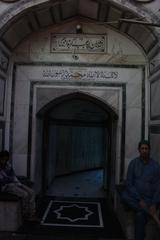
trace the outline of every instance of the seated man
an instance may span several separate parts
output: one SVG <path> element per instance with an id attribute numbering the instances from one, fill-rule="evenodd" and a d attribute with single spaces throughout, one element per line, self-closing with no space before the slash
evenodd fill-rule
<path id="1" fill-rule="evenodd" d="M 135 214 L 135 240 L 144 240 L 145 236 L 145 227 L 148 220 L 152 216 L 154 220 L 156 220 L 159 225 L 159 221 L 157 215 L 157 207 L 160 202 L 160 166 L 157 162 L 150 158 L 150 145 L 148 141 L 144 140 L 139 143 L 138 148 L 139 152 L 139 156 L 131 161 L 128 167 L 126 183 L 126 188 L 122 194 L 122 201 L 128 205 L 128 206 L 134 210 Z"/>
<path id="2" fill-rule="evenodd" d="M 37 220 L 36 216 L 35 215 L 35 195 L 33 190 L 20 182 L 17 178 L 12 167 L 11 166 L 9 162 L 9 152 L 7 151 L 1 151 L 0 154 L 0 191 L 3 192 L 13 194 L 21 198 L 22 200 L 22 210 L 23 218 L 26 220 L 33 221 Z"/>

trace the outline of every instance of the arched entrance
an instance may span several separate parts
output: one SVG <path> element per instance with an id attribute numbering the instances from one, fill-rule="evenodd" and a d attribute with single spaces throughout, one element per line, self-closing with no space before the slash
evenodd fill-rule
<path id="1" fill-rule="evenodd" d="M 115 158 L 113 150 L 113 146 L 115 141 L 116 130 L 115 127 L 117 116 L 117 114 L 105 103 L 96 98 L 80 92 L 76 92 L 76 93 L 65 95 L 52 101 L 39 111 L 38 116 L 43 116 L 43 147 L 42 169 L 43 169 L 42 178 L 43 193 L 45 193 L 47 189 L 53 181 L 55 177 L 76 172 L 99 168 L 103 169 L 103 187 L 105 188 L 108 196 L 112 192 L 112 188 L 115 176 L 114 165 L 115 167 Z"/>

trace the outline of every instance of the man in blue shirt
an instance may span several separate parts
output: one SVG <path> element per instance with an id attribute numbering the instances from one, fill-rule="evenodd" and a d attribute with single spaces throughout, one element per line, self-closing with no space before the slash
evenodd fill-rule
<path id="1" fill-rule="evenodd" d="M 160 202 L 160 165 L 150 157 L 150 145 L 148 141 L 142 140 L 138 146 L 139 156 L 131 161 L 128 167 L 126 183 L 126 188 L 122 195 L 122 200 L 130 207 L 135 211 L 135 240 L 144 240 L 145 236 L 145 227 L 148 220 L 150 216 L 156 218 L 157 211 L 157 207 Z"/>

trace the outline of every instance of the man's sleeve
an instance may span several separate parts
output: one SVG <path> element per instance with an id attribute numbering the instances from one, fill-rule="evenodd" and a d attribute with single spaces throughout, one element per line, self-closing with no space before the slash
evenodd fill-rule
<path id="1" fill-rule="evenodd" d="M 155 192 L 153 196 L 152 203 L 155 204 L 160 203 L 160 165 L 158 164 L 156 171 L 155 177 L 154 181 L 155 179 L 155 187 L 154 185 L 155 189 Z"/>
<path id="2" fill-rule="evenodd" d="M 2 182 L 6 184 L 14 182 L 14 180 L 15 176 L 16 176 L 14 171 L 10 163 L 8 163 L 6 167 L 5 174 L 3 177 L 2 181 L 4 181 Z"/>
<path id="3" fill-rule="evenodd" d="M 128 167 L 127 176 L 126 185 L 127 183 L 127 190 L 130 196 L 137 200 L 141 200 L 141 198 L 138 192 L 137 191 L 135 184 L 135 178 L 134 174 L 135 166 L 135 162 L 136 161 L 132 160 Z"/>
<path id="4" fill-rule="evenodd" d="M 6 184 L 10 183 L 10 177 L 6 176 L 3 175 L 1 171 L 0 174 L 0 185 L 1 187 Z"/>

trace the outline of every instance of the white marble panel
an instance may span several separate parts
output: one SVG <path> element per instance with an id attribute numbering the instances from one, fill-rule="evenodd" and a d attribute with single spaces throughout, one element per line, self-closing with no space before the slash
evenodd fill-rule
<path id="1" fill-rule="evenodd" d="M 151 117 L 153 117 L 160 116 L 160 96 L 159 92 L 160 88 L 160 80 L 158 80 L 152 83 L 151 84 Z"/>
<path id="2" fill-rule="evenodd" d="M 26 155 L 28 148 L 27 150 L 28 144 L 28 126 L 29 110 L 29 106 L 27 105 L 22 105 L 18 104 L 20 105 L 16 105 L 14 115 L 14 119 L 13 136 L 13 148 L 15 153 L 23 154 L 25 153 Z"/>
<path id="3" fill-rule="evenodd" d="M 42 87 L 41 85 L 41 87 L 37 89 L 37 112 L 42 108 L 48 103 L 53 100 L 64 95 L 67 95 L 75 92 L 75 89 L 69 88 L 61 88 L 55 87 L 55 88 L 52 86 L 46 86 Z M 76 91 L 77 93 L 77 90 Z"/>
<path id="4" fill-rule="evenodd" d="M 126 133 L 125 154 L 126 158 L 134 158 L 137 153 L 137 146 L 139 142 L 141 139 L 141 109 L 139 108 L 128 108 L 126 112 Z"/>
<path id="5" fill-rule="evenodd" d="M 51 33 L 71 33 L 75 33 L 75 27 L 77 24 L 77 20 L 73 20 L 63 24 L 58 26 L 58 25 L 44 29 L 44 31 L 33 33 L 31 37 L 30 37 L 20 45 L 18 47 L 15 52 L 15 56 L 16 60 L 21 59 L 25 59 L 31 61 L 41 61 L 62 62 L 72 62 L 76 63 L 80 62 L 91 63 L 100 63 L 131 64 L 139 64 L 146 63 L 146 60 L 140 49 L 131 40 L 127 38 L 123 35 L 110 29 L 98 24 L 98 25 L 90 23 L 83 23 L 83 29 L 86 34 L 105 34 L 107 37 L 107 50 L 106 54 L 78 54 L 78 60 L 73 58 L 72 54 L 50 54 L 50 37 Z M 91 6 L 89 7 L 90 14 L 96 14 L 91 11 Z M 93 3 L 93 5 L 97 5 L 97 3 Z M 86 6 L 86 0 L 84 0 L 85 4 Z M 79 9 L 81 12 L 81 7 Z M 91 5 L 91 2 L 88 3 Z"/>
<path id="6" fill-rule="evenodd" d="M 45 34 L 41 35 L 43 34 L 39 34 L 35 36 L 33 36 L 32 41 L 32 45 L 31 45 L 29 50 L 30 52 L 30 57 L 34 56 L 34 54 L 39 53 L 41 57 L 42 54 L 50 55 L 50 34 L 47 34 L 43 35 Z"/>
<path id="7" fill-rule="evenodd" d="M 28 81 L 17 81 L 16 83 L 15 98 L 15 105 L 20 104 L 29 104 L 30 92 L 30 82 Z"/>
<path id="8" fill-rule="evenodd" d="M 118 53 L 122 55 L 126 55 L 125 54 L 129 55 L 133 55 L 138 56 L 142 55 L 139 48 L 131 41 L 123 35 L 110 29 L 107 29 L 108 37 L 108 50 L 109 52 L 114 54 L 115 56 Z M 143 57 L 144 59 L 144 56 Z"/>
<path id="9" fill-rule="evenodd" d="M 30 77 L 29 79 L 30 66 L 28 69 L 28 66 L 22 65 L 23 66 L 18 66 L 16 69 L 16 82 L 19 81 L 25 81 L 29 82 L 31 79 Z"/>
<path id="10" fill-rule="evenodd" d="M 27 155 L 25 154 L 17 154 L 13 152 L 12 156 L 13 166 L 13 167 L 15 171 L 16 175 L 21 176 L 27 176 Z"/>
<path id="11" fill-rule="evenodd" d="M 97 67 L 77 66 L 73 66 L 69 65 L 71 66 L 20 66 L 18 67 L 17 76 L 17 80 L 34 81 L 57 81 L 62 82 L 66 81 L 74 83 L 81 81 L 84 82 L 88 81 L 94 83 L 94 82 L 113 83 L 128 83 L 126 82 L 135 83 L 141 83 L 142 79 L 142 69 L 140 68 L 136 68 L 114 67 L 103 67 L 101 66 Z"/>
<path id="12" fill-rule="evenodd" d="M 113 90 L 113 88 L 110 89 L 109 87 L 107 88 L 104 87 L 99 89 L 100 88 L 92 88 L 86 87 L 88 88 L 80 87 L 78 92 L 86 93 L 86 94 L 99 99 L 100 100 L 111 106 L 117 112 L 118 112 L 119 100 L 119 90 Z M 75 88 L 60 88 L 52 86 L 48 87 L 44 86 L 44 88 L 42 87 L 38 89 L 37 90 L 37 111 L 38 111 L 44 106 L 51 101 L 57 98 L 58 97 L 69 94 L 77 92 L 77 89 Z"/>
<path id="13" fill-rule="evenodd" d="M 150 136 L 151 151 L 151 155 L 153 158 L 154 159 L 160 163 L 160 134 L 155 134 L 151 133 Z"/>
<path id="14" fill-rule="evenodd" d="M 5 81 L 4 80 L 0 78 L 0 115 L 3 114 L 4 108 L 4 104 L 5 90 Z"/>
<path id="15" fill-rule="evenodd" d="M 135 108 L 139 107 L 139 109 L 142 105 L 142 84 L 138 82 L 139 83 L 135 82 L 137 83 L 132 82 L 134 83 L 129 83 L 127 84 L 126 93 L 126 97 L 127 99 L 126 104 L 128 108 Z"/>
<path id="16" fill-rule="evenodd" d="M 115 89 L 110 87 L 104 87 L 95 89 L 91 88 L 93 89 L 88 89 L 88 93 L 89 93 L 94 96 L 98 97 L 98 98 L 110 106 L 111 108 L 118 113 L 119 105 L 119 91 L 121 91 L 120 89 L 116 88 Z"/>
<path id="17" fill-rule="evenodd" d="M 129 69 L 124 69 L 123 73 L 124 75 L 125 77 L 126 75 L 126 82 L 132 83 L 136 84 L 137 83 L 141 84 L 142 83 L 143 73 L 142 68 L 127 68 Z M 125 71 L 128 70 L 127 73 L 127 75 L 124 74 L 124 70 Z"/>

